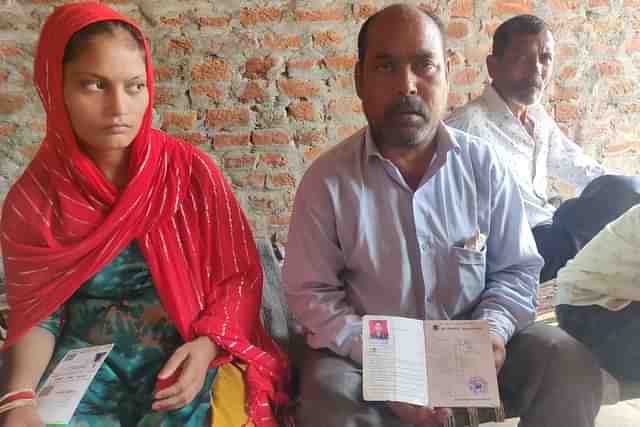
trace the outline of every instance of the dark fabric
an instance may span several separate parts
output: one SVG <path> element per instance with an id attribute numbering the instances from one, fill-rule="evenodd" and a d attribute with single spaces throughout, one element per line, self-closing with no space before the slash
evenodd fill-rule
<path id="1" fill-rule="evenodd" d="M 507 417 L 520 416 L 520 427 L 593 427 L 595 418 L 599 410 L 602 397 L 602 379 L 598 363 L 592 354 L 580 343 L 559 328 L 537 323 L 514 335 L 507 347 L 507 358 L 498 378 L 501 396 Z"/>
<path id="2" fill-rule="evenodd" d="M 620 380 L 640 382 L 640 302 L 633 302 L 622 310 L 618 311 L 612 311 L 598 305 L 583 306 L 559 305 L 556 309 L 559 325 L 571 335 L 586 345 L 594 354 L 603 368 Z"/>
<path id="3" fill-rule="evenodd" d="M 521 417 L 519 427 L 593 427 L 602 397 L 602 383 L 600 369 L 594 357 L 585 347 L 559 328 L 541 324 L 535 324 L 514 335 L 507 348 L 507 358 L 498 378 L 501 396 L 508 417 Z M 327 350 L 306 350 L 302 371 L 300 401 L 297 413 L 297 425 L 307 427 L 321 426 L 360 427 L 405 427 L 383 402 L 365 402 L 362 398 L 362 368 L 349 359 L 338 356 Z"/>
<path id="4" fill-rule="evenodd" d="M 568 200 L 561 204 L 554 214 L 553 221 L 540 224 L 533 228 L 533 232 L 540 255 L 544 258 L 545 262 L 540 279 L 542 283 L 556 277 L 558 272 L 583 247 L 601 230 L 610 222 L 616 219 L 629 209 L 640 202 L 640 176 L 604 175 L 595 179 L 587 185 L 579 197 Z"/>

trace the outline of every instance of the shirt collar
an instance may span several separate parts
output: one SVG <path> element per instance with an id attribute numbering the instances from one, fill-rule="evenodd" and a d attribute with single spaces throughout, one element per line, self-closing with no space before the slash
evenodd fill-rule
<path id="1" fill-rule="evenodd" d="M 458 143 L 451 133 L 441 120 L 438 127 L 435 139 L 436 144 L 436 157 L 441 157 L 453 149 L 457 154 L 461 148 Z M 380 152 L 372 137 L 370 127 L 367 127 L 364 137 L 365 153 L 366 158 L 377 157 L 381 159 L 385 159 Z"/>
<path id="2" fill-rule="evenodd" d="M 482 96 L 491 112 L 508 114 L 518 120 L 502 97 L 496 90 L 492 84 L 487 84 L 484 89 Z M 528 116 L 535 118 L 541 108 L 543 108 L 539 102 L 528 106 Z"/>

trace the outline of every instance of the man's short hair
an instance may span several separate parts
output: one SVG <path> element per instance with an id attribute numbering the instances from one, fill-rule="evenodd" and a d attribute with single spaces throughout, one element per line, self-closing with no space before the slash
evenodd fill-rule
<path id="1" fill-rule="evenodd" d="M 368 17 L 362 26 L 359 32 L 357 41 L 358 45 L 358 61 L 363 63 L 366 52 L 368 43 L 368 32 L 372 23 L 384 9 L 383 9 Z M 423 9 L 418 9 L 435 23 L 441 36 L 443 56 L 446 58 L 446 31 L 443 22 L 434 14 Z"/>
<path id="2" fill-rule="evenodd" d="M 513 17 L 499 25 L 495 32 L 493 39 L 492 55 L 498 57 L 502 57 L 509 45 L 512 39 L 515 34 L 539 34 L 548 28 L 546 24 L 541 18 L 533 15 L 524 14 Z"/>

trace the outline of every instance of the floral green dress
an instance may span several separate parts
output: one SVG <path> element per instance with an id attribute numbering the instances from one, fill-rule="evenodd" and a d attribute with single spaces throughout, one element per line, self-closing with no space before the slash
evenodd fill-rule
<path id="1" fill-rule="evenodd" d="M 183 342 L 160 302 L 148 268 L 137 245 L 134 241 L 117 257 L 86 283 L 55 313 L 39 325 L 55 334 L 57 339 L 53 357 L 43 379 L 69 350 L 83 347 L 114 343 L 114 348 L 98 372 L 79 405 L 69 426 L 81 427 L 158 427 L 181 426 L 191 427 L 211 425 L 210 393 L 217 369 L 209 369 L 203 388 L 190 404 L 176 411 L 162 412 L 152 411 L 153 393 L 158 372 L 173 353 Z"/>

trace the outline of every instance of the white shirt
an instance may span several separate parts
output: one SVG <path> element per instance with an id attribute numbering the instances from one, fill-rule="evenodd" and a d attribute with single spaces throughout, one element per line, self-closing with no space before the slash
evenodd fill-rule
<path id="1" fill-rule="evenodd" d="M 457 130 L 441 125 L 436 138 L 436 153 L 417 189 L 411 189 L 394 163 L 383 157 L 368 132 L 360 132 L 323 153 L 307 170 L 296 192 L 283 271 L 283 285 L 291 311 L 304 328 L 307 342 L 311 348 L 326 348 L 360 362 L 362 353 L 362 314 L 390 315 L 424 319 L 488 319 L 492 333 L 508 339 L 534 320 L 537 282 L 542 263 L 524 212 L 524 206 L 515 181 L 487 143 Z M 483 247 L 470 246 L 465 243 L 481 232 L 486 238 Z"/>
<path id="2" fill-rule="evenodd" d="M 554 209 L 547 201 L 548 176 L 556 177 L 575 186 L 578 193 L 593 179 L 605 173 L 604 167 L 583 153 L 582 149 L 566 137 L 539 103 L 528 107 L 528 116 L 534 127 L 533 138 L 492 86 L 488 85 L 481 96 L 455 111 L 446 121 L 448 125 L 479 137 L 491 143 L 502 161 L 513 173 L 522 194 L 529 223 L 532 228 L 537 225 L 552 218 Z"/>
<path id="3" fill-rule="evenodd" d="M 558 285 L 558 290 L 554 301 L 555 305 L 563 304 L 578 305 L 599 305 L 610 310 L 621 310 L 633 301 L 640 301 L 640 263 L 638 257 L 640 253 L 640 205 L 636 205 L 621 216 L 615 221 L 610 223 L 587 244 L 564 268 L 559 271 L 556 281 Z"/>

